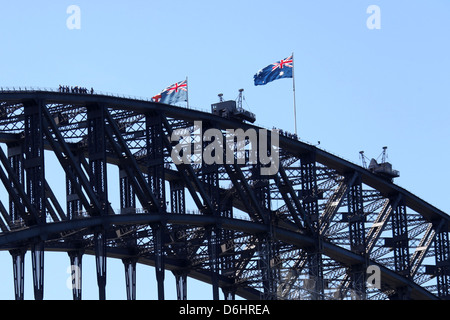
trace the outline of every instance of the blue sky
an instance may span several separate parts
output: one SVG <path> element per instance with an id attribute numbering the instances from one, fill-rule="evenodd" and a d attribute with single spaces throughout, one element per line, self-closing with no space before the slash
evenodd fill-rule
<path id="1" fill-rule="evenodd" d="M 97 90 L 146 97 L 151 97 L 169 85 L 189 77 L 190 103 L 195 108 L 209 109 L 211 103 L 217 102 L 217 93 L 223 93 L 226 99 L 235 99 L 240 88 L 245 88 L 246 108 L 257 114 L 257 123 L 269 128 L 276 127 L 294 132 L 292 84 L 290 79 L 279 80 L 262 87 L 253 87 L 253 74 L 267 65 L 295 53 L 298 126 L 300 138 L 315 144 L 320 140 L 321 148 L 359 164 L 359 151 L 364 150 L 368 157 L 378 157 L 384 146 L 388 146 L 389 161 L 402 173 L 396 183 L 446 212 L 450 212 L 446 188 L 450 175 L 444 164 L 450 156 L 448 141 L 450 134 L 449 89 L 450 59 L 448 14 L 450 10 L 450 3 L 446 0 L 421 1 L 417 0 L 351 0 L 285 1 L 253 0 L 205 1 L 201 0 L 181 1 L 132 0 L 128 1 L 48 1 L 4 1 L 0 7 L 0 87 L 28 86 L 57 88 L 59 84 L 93 87 Z M 52 259 L 56 254 L 46 254 L 46 278 L 56 278 L 50 284 L 46 281 L 45 298 L 70 298 L 70 291 L 65 288 L 67 257 Z M 13 298 L 12 277 L 3 276 L 12 272 L 10 254 L 0 254 L 0 298 Z M 138 298 L 155 298 L 152 269 L 141 267 L 138 271 Z M 108 277 L 107 297 L 124 298 L 124 275 L 119 272 Z M 67 7 L 75 4 L 81 8 L 81 30 L 69 30 L 66 25 Z M 381 8 L 381 29 L 369 30 L 365 24 L 370 15 L 366 11 L 371 4 Z M 95 282 L 94 265 L 89 268 L 89 257 L 85 257 L 84 275 Z M 31 274 L 26 275 L 26 298 L 32 298 Z M 85 297 L 96 298 L 97 294 L 86 290 Z M 113 267 L 122 268 L 121 262 L 110 262 Z M 173 291 L 168 280 L 167 292 Z"/>

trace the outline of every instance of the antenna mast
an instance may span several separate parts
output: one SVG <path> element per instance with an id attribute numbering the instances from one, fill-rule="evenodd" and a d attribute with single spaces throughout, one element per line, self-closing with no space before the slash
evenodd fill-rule
<path id="1" fill-rule="evenodd" d="M 363 168 L 367 169 L 368 167 L 367 168 L 366 158 L 364 154 L 364 151 L 360 151 L 360 156 L 362 163 Z"/>
<path id="2" fill-rule="evenodd" d="M 243 107 L 243 93 L 244 89 L 239 89 L 239 94 L 237 103 L 237 107 L 242 109 Z"/>
<path id="3" fill-rule="evenodd" d="M 380 163 L 385 163 L 386 161 L 387 156 L 387 152 L 386 152 L 388 147 L 386 145 L 384 148 L 383 146 L 382 158 L 382 162 Z"/>

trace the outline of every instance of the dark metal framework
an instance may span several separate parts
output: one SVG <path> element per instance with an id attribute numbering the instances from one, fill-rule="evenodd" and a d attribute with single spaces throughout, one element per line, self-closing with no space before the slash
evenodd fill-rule
<path id="1" fill-rule="evenodd" d="M 449 216 L 388 180 L 315 147 L 284 136 L 280 137 L 278 172 L 272 176 L 261 175 L 261 164 L 251 163 L 248 158 L 249 144 L 245 148 L 245 162 L 237 150 L 232 150 L 236 158 L 212 165 L 197 161 L 200 153 L 195 146 L 203 146 L 195 122 L 202 121 L 203 129 L 219 129 L 225 140 L 228 130 L 262 129 L 249 124 L 198 111 L 144 101 L 107 96 L 40 91 L 1 91 L 0 96 L 0 141 L 5 148 L 0 148 L 0 178 L 9 204 L 6 208 L 0 200 L 0 249 L 9 251 L 13 261 L 15 299 L 24 299 L 24 257 L 29 250 L 32 258 L 34 294 L 35 299 L 44 299 L 44 251 L 64 251 L 68 253 L 75 278 L 81 275 L 83 254 L 95 255 L 100 300 L 106 298 L 107 257 L 121 258 L 124 264 L 127 299 L 136 300 L 136 264 L 140 263 L 155 266 L 158 298 L 164 300 L 164 270 L 170 270 L 175 275 L 177 298 L 182 300 L 188 299 L 187 282 L 190 277 L 212 284 L 212 298 L 234 299 L 237 295 L 250 299 L 448 299 L 450 295 L 450 263 Z M 58 198 L 47 178 L 52 174 L 45 162 L 45 151 L 53 152 L 65 174 L 65 199 Z M 175 164 L 171 156 L 179 141 L 171 138 L 176 129 L 184 129 L 186 133 L 182 138 L 191 142 L 192 163 Z M 113 210 L 108 190 L 120 190 L 119 209 Z M 82 282 L 74 278 L 73 299 L 82 299 Z M 368 282 L 369 266 L 381 280 L 374 285 Z M 109 174 L 118 174 L 119 186 L 108 185 Z M 110 169 L 116 165 L 117 173 Z"/>

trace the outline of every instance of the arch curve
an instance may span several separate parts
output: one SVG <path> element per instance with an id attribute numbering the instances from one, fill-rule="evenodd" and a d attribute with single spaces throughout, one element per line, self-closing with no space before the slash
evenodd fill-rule
<path id="1" fill-rule="evenodd" d="M 0 205 L 0 249 L 10 251 L 15 258 L 24 249 L 31 250 L 34 260 L 33 276 L 38 279 L 44 267 L 39 258 L 45 250 L 68 251 L 80 250 L 95 255 L 100 296 L 104 298 L 103 267 L 108 256 L 151 265 L 156 268 L 159 298 L 163 298 L 164 269 L 171 270 L 212 284 L 214 298 L 218 298 L 220 288 L 249 299 L 348 299 L 355 296 L 366 299 L 426 299 L 447 298 L 449 278 L 445 267 L 449 264 L 448 215 L 387 179 L 289 135 L 279 135 L 279 170 L 271 176 L 261 175 L 258 164 L 250 163 L 248 157 L 238 164 L 238 151 L 233 152 L 233 161 L 218 164 L 192 163 L 176 163 L 172 157 L 177 141 L 171 139 L 174 131 L 184 128 L 190 144 L 205 147 L 197 138 L 196 121 L 202 123 L 203 129 L 214 128 L 225 137 L 230 130 L 256 130 L 258 137 L 268 130 L 248 123 L 200 111 L 129 98 L 92 94 L 76 94 L 31 90 L 0 92 L 0 141 L 8 150 L 0 152 L 1 167 L 0 177 L 8 194 L 9 206 Z M 61 200 L 46 179 L 51 169 L 44 163 L 44 151 L 52 151 L 64 171 L 65 199 Z M 380 273 L 380 287 L 372 287 L 366 282 L 368 266 L 378 266 Z M 120 189 L 120 210 L 111 209 L 110 189 Z M 110 165 L 119 170 L 119 185 L 111 186 L 107 180 Z M 42 298 L 42 283 L 35 281 L 35 298 Z"/>

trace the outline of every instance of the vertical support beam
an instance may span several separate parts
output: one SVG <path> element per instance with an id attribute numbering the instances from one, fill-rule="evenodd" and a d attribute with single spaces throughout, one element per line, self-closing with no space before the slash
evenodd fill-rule
<path id="1" fill-rule="evenodd" d="M 153 194 L 159 203 L 157 210 L 161 213 L 166 213 L 165 190 L 164 167 L 164 161 L 163 144 L 164 134 L 162 124 L 162 118 L 161 114 L 146 114 L 146 136 L 148 183 Z M 160 222 L 151 226 L 153 231 L 155 259 L 155 267 L 158 290 L 158 300 L 164 300 L 164 281 L 165 277 L 164 246 L 164 227 Z"/>
<path id="2" fill-rule="evenodd" d="M 171 208 L 172 214 L 186 214 L 185 193 L 185 189 L 183 184 L 181 180 L 174 180 L 170 182 L 170 194 Z M 176 280 L 176 284 L 177 300 L 187 300 L 187 272 L 184 270 L 177 270 L 173 272 Z M 187 241 L 183 236 L 181 240 L 178 236 L 178 230 L 184 232 L 183 227 L 173 225 L 172 227 L 173 235 L 175 242 L 180 244 L 175 247 L 176 255 L 181 259 L 185 259 L 187 256 Z"/>
<path id="3" fill-rule="evenodd" d="M 209 226 L 206 230 L 207 234 L 210 269 L 212 278 L 213 298 L 215 300 L 219 300 L 219 283 L 218 279 L 219 267 L 219 256 L 220 230 L 215 226 Z M 202 178 L 203 186 L 214 210 L 211 214 L 216 216 L 220 214 L 219 210 L 220 192 L 218 174 L 218 168 L 216 164 L 210 165 L 203 163 L 202 170 Z"/>
<path id="4" fill-rule="evenodd" d="M 131 214 L 136 212 L 136 199 L 134 189 L 125 170 L 121 168 L 119 169 L 120 189 L 120 214 Z"/>
<path id="5" fill-rule="evenodd" d="M 170 196 L 171 204 L 171 208 L 172 214 L 185 214 L 186 210 L 185 199 L 185 190 L 183 185 L 181 181 L 177 180 L 170 182 L 171 198 Z"/>
<path id="6" fill-rule="evenodd" d="M 127 296 L 127 300 L 136 300 L 136 266 L 137 260 L 134 258 L 128 258 L 122 260 L 124 264 L 125 271 L 126 287 Z"/>
<path id="7" fill-rule="evenodd" d="M 263 293 L 262 300 L 274 300 L 278 299 L 278 285 L 279 281 L 278 270 L 278 266 L 275 262 L 277 254 L 277 244 L 274 238 L 273 233 L 274 218 L 271 211 L 271 198 L 269 182 L 270 177 L 262 174 L 262 165 L 260 161 L 252 167 L 252 176 L 254 193 L 262 210 L 263 223 L 268 226 L 268 231 L 259 237 L 258 251 L 260 256 L 260 261 L 262 276 Z M 259 155 L 259 159 L 263 159 L 267 157 L 273 156 L 273 151 L 272 145 L 274 137 L 270 134 L 270 139 L 267 137 L 265 138 L 260 130 L 258 137 L 257 154 Z M 260 148 L 266 143 L 266 148 Z M 266 154 L 261 154 L 265 150 Z"/>
<path id="8" fill-rule="evenodd" d="M 407 223 L 408 225 L 407 217 L 406 206 L 401 198 L 391 214 L 392 234 L 392 238 L 387 238 L 385 241 L 385 245 L 393 249 L 394 257 L 394 266 L 395 272 L 405 277 L 409 278 L 411 269 L 409 253 L 409 244 Z M 390 299 L 403 300 L 408 300 L 410 297 L 410 288 L 404 286 L 395 288 L 395 293 L 391 295 Z"/>
<path id="9" fill-rule="evenodd" d="M 72 288 L 73 300 L 78 301 L 78 300 L 82 300 L 82 261 L 83 251 L 79 250 L 77 251 L 72 251 L 68 252 L 69 258 L 70 258 L 71 270 L 72 284 Z"/>
<path id="10" fill-rule="evenodd" d="M 262 300 L 276 300 L 278 291 L 278 283 L 276 267 L 274 262 L 276 254 L 276 244 L 273 235 L 273 224 L 271 210 L 271 203 L 269 182 L 268 177 L 261 175 L 261 164 L 259 163 L 252 167 L 252 177 L 253 191 L 259 203 L 258 203 L 262 211 L 263 223 L 268 226 L 268 232 L 261 234 L 258 240 L 258 246 L 259 262 L 261 273 L 263 291 L 261 296 Z M 268 146 L 266 150 L 271 150 L 269 139 L 267 141 Z M 258 154 L 260 154 L 260 143 L 258 143 L 257 150 Z M 258 136 L 258 140 L 262 137 Z"/>
<path id="11" fill-rule="evenodd" d="M 235 293 L 236 289 L 233 285 L 235 281 L 236 274 L 235 265 L 235 253 L 234 234 L 234 230 L 228 230 L 222 229 L 221 232 L 220 255 L 221 272 L 222 276 L 226 277 L 231 280 L 233 284 L 229 285 L 222 287 L 222 292 L 223 290 L 225 300 L 235 300 Z M 233 214 L 232 197 L 222 196 L 221 211 L 221 216 L 226 218 L 233 219 Z"/>
<path id="12" fill-rule="evenodd" d="M 219 182 L 218 165 L 216 162 L 210 163 L 206 163 L 202 156 L 202 187 L 211 205 L 212 210 L 206 213 L 211 215 L 218 216 L 220 215 L 220 189 Z M 220 244 L 220 230 L 215 224 L 210 226 L 206 227 L 206 231 L 208 244 L 209 266 L 212 278 L 213 300 L 219 300 L 219 278 L 218 278 L 220 270 L 219 248 Z M 209 141 L 203 141 L 203 148 L 207 148 Z M 208 124 L 209 128 L 202 128 L 207 129 L 216 130 L 212 124 Z M 214 135 L 214 139 L 218 139 Z M 209 139 L 213 140 L 213 136 Z M 210 156 L 217 156 L 215 154 Z"/>
<path id="13" fill-rule="evenodd" d="M 45 107 L 40 100 L 36 103 L 24 104 L 24 118 L 25 125 L 24 136 L 24 152 L 25 158 L 24 162 L 26 187 L 26 192 L 31 205 L 35 210 L 35 215 L 32 221 L 38 225 L 46 223 L 46 214 L 45 201 L 46 203 L 45 190 L 44 157 L 43 133 L 43 113 L 41 109 Z M 36 300 L 43 300 L 44 270 L 44 242 L 40 239 L 32 245 L 31 253 L 32 257 L 34 295 Z"/>
<path id="14" fill-rule="evenodd" d="M 172 214 L 186 214 L 185 193 L 185 189 L 183 184 L 181 180 L 174 180 L 170 182 L 170 193 L 171 208 Z M 184 270 L 177 270 L 172 272 L 175 276 L 176 284 L 177 300 L 187 300 L 187 272 Z M 180 259 L 184 259 L 187 255 L 187 242 L 185 238 L 179 239 L 177 233 L 178 229 L 179 230 L 183 231 L 183 227 L 172 226 L 173 230 L 173 235 L 177 243 L 181 242 L 182 243 L 175 248 L 176 254 Z"/>
<path id="15" fill-rule="evenodd" d="M 12 257 L 13 265 L 14 286 L 15 296 L 15 300 L 24 300 L 24 264 L 26 249 L 16 249 L 9 251 Z"/>
<path id="16" fill-rule="evenodd" d="M 126 170 L 125 170 L 119 166 L 120 192 L 120 214 L 136 214 L 136 197 L 133 185 L 131 182 Z M 131 258 L 127 258 L 122 260 L 124 264 L 126 285 L 127 300 L 136 300 L 136 268 L 137 260 L 136 256 Z M 136 230 L 132 230 L 133 236 L 125 240 L 130 250 L 135 252 L 137 244 Z"/>
<path id="17" fill-rule="evenodd" d="M 258 246 L 259 260 L 259 264 L 262 275 L 262 281 L 263 289 L 261 299 L 264 300 L 277 300 L 278 286 L 277 275 L 275 263 L 276 250 L 275 249 L 275 243 L 272 237 L 271 233 L 267 233 L 259 238 Z"/>
<path id="18" fill-rule="evenodd" d="M 106 251 L 106 245 L 105 230 L 100 228 L 94 232 L 94 239 L 95 255 L 96 263 L 97 281 L 99 289 L 99 300 L 106 300 L 106 264 L 107 260 Z"/>
<path id="19" fill-rule="evenodd" d="M 402 200 L 394 211 L 392 215 L 392 227 L 393 239 L 394 259 L 395 271 L 405 276 L 409 276 L 410 272 L 409 255 L 408 233 L 407 224 L 408 224 L 407 219 L 406 207 Z"/>
<path id="20" fill-rule="evenodd" d="M 261 167 L 259 163 L 252 168 L 252 174 L 253 192 L 257 199 L 258 203 L 262 210 L 263 214 L 262 218 L 265 224 L 271 224 L 271 214 L 270 216 L 271 205 L 270 190 L 269 181 L 267 177 L 261 175 Z"/>
<path id="21" fill-rule="evenodd" d="M 180 271 L 174 271 L 173 273 L 175 277 L 176 281 L 177 300 L 187 300 L 187 272 L 182 270 Z"/>
<path id="22" fill-rule="evenodd" d="M 311 153 L 312 154 L 303 155 L 300 159 L 300 165 L 302 185 L 301 195 L 303 208 L 306 214 L 312 235 L 315 239 L 315 246 L 307 250 L 307 258 L 309 269 L 309 274 L 314 285 L 312 288 L 312 300 L 319 300 L 323 298 L 324 294 L 323 268 L 322 257 L 322 237 L 320 233 L 318 200 L 319 196 L 317 184 L 315 155 Z"/>
<path id="23" fill-rule="evenodd" d="M 154 240 L 155 265 L 156 278 L 157 282 L 158 300 L 164 300 L 164 288 L 165 270 L 164 251 L 163 232 L 163 228 L 162 224 L 154 224 L 152 228 Z"/>
<path id="24" fill-rule="evenodd" d="M 213 212 L 208 213 L 214 215 L 219 215 L 220 207 L 219 209 L 220 201 L 220 190 L 218 172 L 218 167 L 216 164 L 208 165 L 204 163 L 202 167 L 202 177 L 203 187 L 209 199 L 213 209 Z"/>
<path id="25" fill-rule="evenodd" d="M 362 185 L 361 180 L 359 177 L 356 182 L 351 186 L 348 195 L 348 212 L 347 220 L 349 224 L 351 250 L 356 253 L 361 254 L 365 253 L 365 228 L 364 224 L 365 220 L 363 204 Z"/>
<path id="26" fill-rule="evenodd" d="M 32 255 L 33 280 L 34 288 L 34 292 L 35 300 L 43 300 L 44 292 L 44 242 L 41 241 L 33 244 L 31 253 Z"/>
<path id="27" fill-rule="evenodd" d="M 350 189 L 347 196 L 348 200 L 348 214 L 345 219 L 348 222 L 350 238 L 350 247 L 353 252 L 365 256 L 366 243 L 364 207 L 362 191 L 362 182 L 359 175 L 355 180 L 353 184 L 349 186 Z M 352 297 L 359 300 L 366 300 L 366 275 L 367 263 L 352 266 L 349 270 L 351 285 L 353 292 Z"/>
<path id="28" fill-rule="evenodd" d="M 224 300 L 229 301 L 234 301 L 235 299 L 236 290 L 234 288 L 230 287 L 224 287 L 222 289 L 224 296 Z"/>
<path id="29" fill-rule="evenodd" d="M 43 115 L 42 110 L 44 107 L 40 101 L 37 103 L 24 104 L 25 127 L 24 134 L 24 151 L 25 157 L 24 164 L 26 175 L 25 179 L 26 183 L 26 192 L 31 204 L 36 210 L 36 217 L 33 217 L 36 224 L 44 224 L 46 221 L 45 200 L 45 185 L 44 162 L 44 151 L 43 138 L 44 134 L 42 124 Z"/>
<path id="30" fill-rule="evenodd" d="M 96 104 L 87 106 L 88 138 L 89 174 L 91 186 L 96 198 L 100 205 L 100 212 L 94 212 L 95 215 L 106 216 L 108 213 L 109 204 L 108 200 L 107 183 L 106 139 L 104 106 Z M 97 279 L 99 290 L 99 300 L 106 300 L 106 233 L 103 227 L 95 230 L 93 237 L 96 263 Z"/>
<path id="31" fill-rule="evenodd" d="M 435 247 L 435 256 L 436 266 L 435 271 L 437 283 L 438 295 L 441 298 L 446 300 L 450 299 L 450 244 L 448 230 L 448 222 L 443 220 L 436 230 Z"/>
<path id="32" fill-rule="evenodd" d="M 303 208 L 307 215 L 313 230 L 317 231 L 319 227 L 319 219 L 318 196 L 318 190 L 316 172 L 316 163 L 314 154 L 303 155 L 300 159 L 301 183 L 302 188 L 301 193 Z"/>
<path id="33" fill-rule="evenodd" d="M 210 269 L 212 280 L 213 300 L 219 300 L 219 282 L 218 278 L 219 268 L 218 245 L 218 239 L 219 237 L 217 233 L 219 231 L 217 226 L 209 226 L 206 228 L 208 245 L 209 261 Z"/>
<path id="34" fill-rule="evenodd" d="M 153 193 L 160 202 L 160 211 L 165 212 L 166 207 L 165 198 L 164 162 L 163 143 L 164 134 L 162 124 L 162 116 L 159 114 L 146 114 L 146 136 L 147 158 L 148 182 Z"/>
<path id="35" fill-rule="evenodd" d="M 89 176 L 92 188 L 97 199 L 101 206 L 101 210 L 95 215 L 107 215 L 109 206 L 108 200 L 107 183 L 107 172 L 106 149 L 105 119 L 104 112 L 104 107 L 100 105 L 89 105 L 87 108 L 88 136 L 89 173 Z"/>

